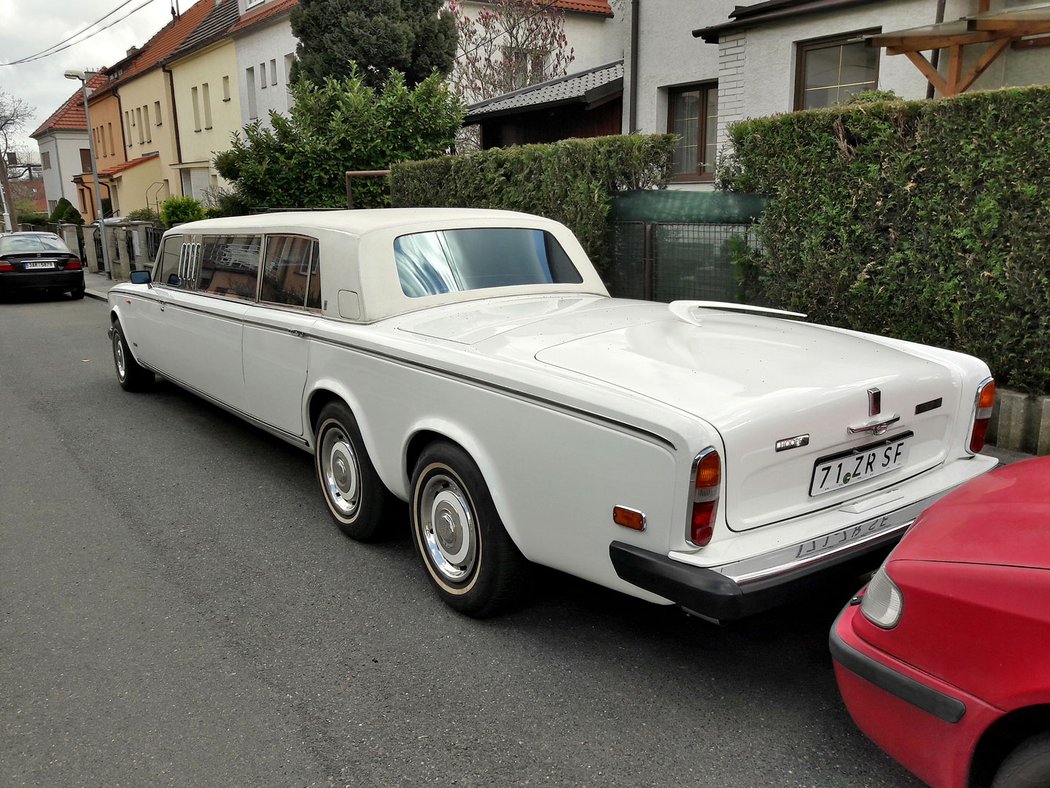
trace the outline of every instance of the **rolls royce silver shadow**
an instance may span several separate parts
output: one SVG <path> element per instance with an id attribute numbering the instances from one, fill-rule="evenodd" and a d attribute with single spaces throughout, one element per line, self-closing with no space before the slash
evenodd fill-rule
<path id="1" fill-rule="evenodd" d="M 487 617 L 507 607 L 519 595 L 529 563 L 546 565 L 630 595 L 716 620 L 739 618 L 778 603 L 831 570 L 877 562 L 924 509 L 951 489 L 996 465 L 980 453 L 995 393 L 987 365 L 960 353 L 804 322 L 799 315 L 755 307 L 705 302 L 654 303 L 612 299 L 572 232 L 554 221 L 519 213 L 476 210 L 387 210 L 264 215 L 187 223 L 166 232 L 154 268 L 109 291 L 112 348 L 118 380 L 126 390 L 142 390 L 160 375 L 313 455 L 321 494 L 334 521 L 353 540 L 375 540 L 399 525 L 407 501 L 413 542 L 435 591 L 451 606 L 468 615 Z"/>

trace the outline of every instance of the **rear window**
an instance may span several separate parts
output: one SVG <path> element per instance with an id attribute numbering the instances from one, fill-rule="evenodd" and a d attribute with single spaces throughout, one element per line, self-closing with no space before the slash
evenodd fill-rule
<path id="1" fill-rule="evenodd" d="M 33 252 L 48 251 L 68 253 L 69 251 L 65 244 L 57 237 L 38 235 L 15 235 L 13 236 L 0 237 L 0 254 L 12 254 L 22 252 L 32 253 Z"/>
<path id="2" fill-rule="evenodd" d="M 424 232 L 401 236 L 394 240 L 395 260 L 402 290 L 406 296 L 416 297 L 489 288 L 539 284 L 577 284 L 583 282 L 582 277 L 555 238 L 547 231 L 516 228 L 474 228 L 468 229 Z"/>

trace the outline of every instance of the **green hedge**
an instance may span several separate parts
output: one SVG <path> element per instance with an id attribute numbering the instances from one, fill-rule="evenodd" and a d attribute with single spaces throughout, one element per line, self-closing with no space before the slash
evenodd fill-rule
<path id="1" fill-rule="evenodd" d="M 423 161 L 395 164 L 391 176 L 391 201 L 394 206 L 467 207 L 494 208 L 520 211 L 546 216 L 568 225 L 600 270 L 607 264 L 606 220 L 612 195 L 625 190 L 663 188 L 668 180 L 676 137 L 669 135 L 632 135 L 567 140 L 554 143 L 488 150 L 465 156 L 450 156 Z"/>
<path id="2" fill-rule="evenodd" d="M 722 187 L 771 197 L 758 226 L 760 248 L 741 251 L 738 260 L 748 298 L 806 312 L 817 321 L 953 348 L 985 358 L 1000 384 L 1032 393 L 1050 392 L 1050 86 L 972 94 L 936 101 L 867 103 L 740 122 L 729 129 L 735 153 L 723 162 L 719 175 Z"/>

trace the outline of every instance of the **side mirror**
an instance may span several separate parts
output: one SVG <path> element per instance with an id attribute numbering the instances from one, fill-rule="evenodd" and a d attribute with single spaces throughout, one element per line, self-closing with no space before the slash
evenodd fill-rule
<path id="1" fill-rule="evenodd" d="M 151 275 L 149 271 L 132 271 L 130 274 L 130 281 L 134 284 L 151 284 Z"/>

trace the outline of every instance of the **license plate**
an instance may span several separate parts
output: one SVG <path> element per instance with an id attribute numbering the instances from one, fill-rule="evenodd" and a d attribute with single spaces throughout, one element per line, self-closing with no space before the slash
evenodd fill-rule
<path id="1" fill-rule="evenodd" d="M 809 496 L 816 496 L 838 490 L 884 474 L 903 466 L 906 462 L 909 446 L 909 439 L 914 434 L 909 432 L 882 441 L 818 460 L 814 468 Z"/>
<path id="2" fill-rule="evenodd" d="M 29 261 L 23 263 L 23 268 L 27 270 L 40 269 L 50 269 L 54 267 L 54 261 Z"/>

